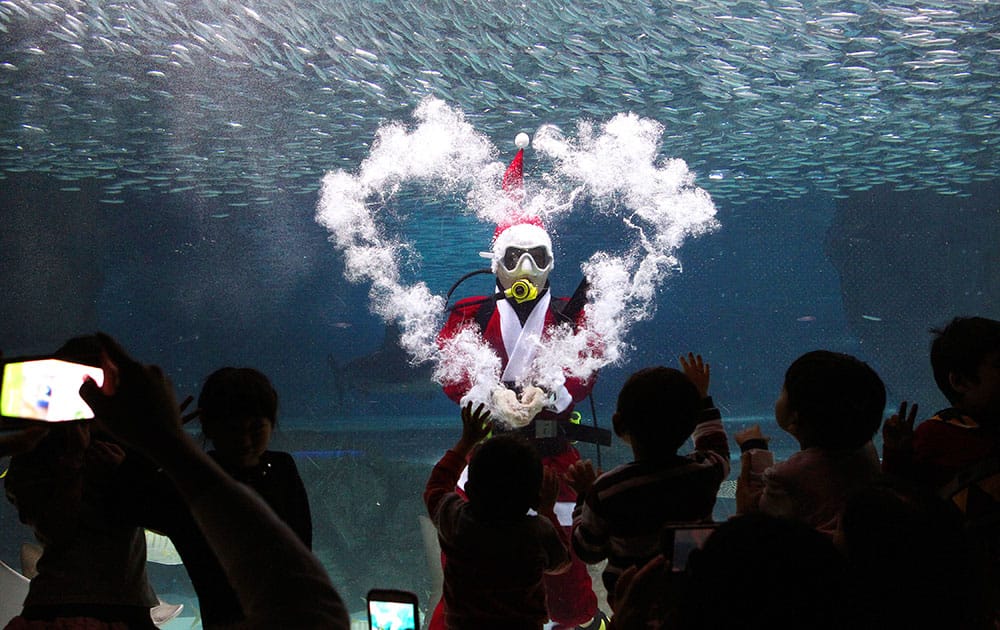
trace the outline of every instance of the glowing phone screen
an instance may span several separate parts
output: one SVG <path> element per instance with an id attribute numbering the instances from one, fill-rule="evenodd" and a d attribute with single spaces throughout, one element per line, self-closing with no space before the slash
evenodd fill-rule
<path id="1" fill-rule="evenodd" d="M 378 601 L 371 600 L 369 606 L 370 630 L 416 630 L 416 622 L 413 604 L 404 602 Z"/>
<path id="2" fill-rule="evenodd" d="M 79 395 L 78 390 L 88 375 L 99 385 L 103 384 L 104 374 L 102 368 L 55 359 L 38 359 L 34 360 L 10 362 L 3 365 L 2 388 L 0 395 L 0 415 L 5 417 L 22 418 L 50 422 L 59 422 L 93 418 L 94 413 Z"/>

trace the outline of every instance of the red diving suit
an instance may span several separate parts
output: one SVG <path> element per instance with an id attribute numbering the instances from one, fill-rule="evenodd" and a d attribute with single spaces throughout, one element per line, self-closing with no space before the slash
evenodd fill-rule
<path id="1" fill-rule="evenodd" d="M 551 299 L 547 290 L 539 297 L 523 328 L 508 301 L 502 298 L 469 298 L 459 301 L 452 310 L 448 320 L 440 332 L 439 339 L 449 339 L 465 326 L 479 326 L 483 338 L 501 359 L 506 374 L 512 358 L 519 355 L 517 340 L 521 331 L 531 325 L 531 318 L 541 319 L 542 339 L 548 330 L 563 321 L 581 327 L 585 322 L 583 308 L 577 308 L 575 313 L 564 312 L 572 301 L 566 298 Z M 534 439 L 542 455 L 543 464 L 557 472 L 561 478 L 571 465 L 580 459 L 579 453 L 565 433 L 574 404 L 588 397 L 595 380 L 593 376 L 585 381 L 568 375 L 562 390 L 554 393 L 554 402 L 538 414 L 529 425 L 516 430 Z M 591 622 L 597 612 L 597 600 L 586 564 L 572 554 L 572 565 L 567 572 L 557 575 L 544 575 L 549 617 L 563 627 L 573 627 Z M 569 534 L 577 494 L 567 485 L 562 483 L 555 511 L 561 523 Z M 458 404 L 471 386 L 471 382 L 446 384 L 443 391 Z M 543 436 L 537 429 L 539 422 L 550 424 Z M 505 429 L 497 422 L 495 431 Z"/>

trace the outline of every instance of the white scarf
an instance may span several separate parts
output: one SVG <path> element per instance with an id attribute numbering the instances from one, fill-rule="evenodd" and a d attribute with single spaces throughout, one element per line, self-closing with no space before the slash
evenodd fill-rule
<path id="1" fill-rule="evenodd" d="M 509 360 L 501 377 L 503 382 L 517 382 L 527 374 L 539 346 L 543 329 L 551 298 L 550 292 L 546 291 L 537 303 L 522 326 L 513 306 L 506 300 L 498 300 L 496 305 L 500 319 L 502 340 Z"/>

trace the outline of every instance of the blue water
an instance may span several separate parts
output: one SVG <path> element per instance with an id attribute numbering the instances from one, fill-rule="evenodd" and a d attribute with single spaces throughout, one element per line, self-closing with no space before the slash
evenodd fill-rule
<path id="1" fill-rule="evenodd" d="M 51 352 L 72 335 L 104 329 L 141 360 L 162 365 L 182 397 L 197 394 L 205 377 L 223 364 L 254 366 L 272 377 L 281 401 L 275 447 L 294 452 L 312 500 L 317 553 L 355 611 L 371 586 L 410 588 L 425 602 L 432 588 L 417 524 L 422 486 L 432 464 L 457 436 L 457 407 L 433 386 L 411 394 L 391 393 L 345 379 L 341 367 L 380 349 L 386 326 L 369 309 L 368 286 L 344 280 L 344 262 L 315 218 L 320 182 L 326 170 L 359 171 L 381 124 L 409 119 L 421 98 L 435 97 L 458 109 L 497 149 L 497 161 L 509 160 L 515 133 L 555 123 L 571 134 L 578 124 L 630 111 L 665 125 L 657 158 L 682 158 L 717 205 L 718 230 L 685 240 L 676 253 L 683 270 L 661 282 L 654 317 L 633 326 L 623 362 L 603 368 L 583 416 L 608 428 L 618 389 L 631 371 L 653 364 L 675 365 L 679 353 L 700 352 L 712 366 L 711 391 L 732 432 L 752 421 L 765 424 L 780 458 L 796 449 L 771 420 L 786 365 L 804 352 L 820 348 L 850 353 L 870 363 L 887 383 L 890 409 L 906 398 L 929 410 L 946 404 L 933 383 L 927 356 L 931 329 L 960 314 L 1000 318 L 1000 217 L 997 4 L 980 2 L 844 3 L 821 0 L 805 2 L 556 3 L 406 2 L 197 3 L 166 11 L 156 2 L 102 6 L 16 0 L 0 5 L 0 346 L 6 356 Z M 382 228 L 404 241 L 402 274 L 441 296 L 462 274 L 482 267 L 494 226 L 466 213 L 462 193 L 411 184 L 390 201 Z M 551 278 L 554 294 L 569 295 L 580 280 L 580 264 L 598 250 L 621 253 L 630 246 L 620 224 L 582 201 L 553 226 L 556 266 Z M 153 567 L 153 577 L 164 598 L 197 608 L 181 567 Z M 17 546 L 31 537 L 9 506 L 0 508 L 4 561 L 17 567 Z M 491 291 L 490 277 L 479 275 L 462 284 L 457 297 Z M 627 460 L 630 452 L 619 442 L 599 454 L 606 468 Z M 541 177 L 548 169 L 528 152 L 526 177 Z M 729 516 L 733 501 L 722 496 L 715 516 Z"/>
<path id="2" fill-rule="evenodd" d="M 16 325 L 3 331 L 4 349 L 12 354 L 50 351 L 69 334 L 103 328 L 119 337 L 139 358 L 165 366 L 181 395 L 196 394 L 204 376 L 222 364 L 252 365 L 271 375 L 281 398 L 276 446 L 293 452 L 307 485 L 313 510 L 317 552 L 352 609 L 363 610 L 362 595 L 373 586 L 406 588 L 427 600 L 434 589 L 418 524 L 422 486 L 433 462 L 458 436 L 457 408 L 441 393 L 401 394 L 363 393 L 340 401 L 328 356 L 341 363 L 374 351 L 381 345 L 385 326 L 367 310 L 367 288 L 343 281 L 342 265 L 311 218 L 313 199 L 294 197 L 284 209 L 280 240 L 261 253 L 259 232 L 274 227 L 258 215 L 240 221 L 194 220 L 163 197 L 143 203 L 142 210 L 121 214 L 73 194 L 54 192 L 44 176 L 3 189 L 17 203 L 57 216 L 54 221 L 29 221 L 25 210 L 14 210 L 19 233 L 37 243 L 44 232 L 48 242 L 2 268 L 8 296 L 29 281 L 44 284 L 25 293 L 45 299 L 8 300 L 1 306 Z M 919 256 L 927 275 L 951 273 L 960 296 L 938 301 L 933 317 L 914 305 L 928 302 L 919 284 L 878 281 L 887 293 L 860 297 L 894 310 L 848 311 L 846 304 L 869 286 L 843 286 L 844 270 L 836 268 L 826 250 L 843 202 L 818 194 L 804 199 L 719 207 L 719 231 L 687 242 L 678 253 L 684 270 L 662 284 L 655 317 L 634 327 L 626 362 L 602 370 L 593 393 L 598 423 L 608 428 L 618 388 L 631 371 L 650 364 L 675 365 L 679 352 L 698 351 L 712 364 L 712 393 L 732 432 L 752 421 L 763 423 L 780 458 L 794 452 L 795 444 L 772 423 L 772 410 L 786 366 L 801 353 L 820 347 L 852 353 L 871 363 L 887 379 L 891 408 L 902 398 L 919 401 L 924 408 L 943 406 L 926 365 L 927 329 L 948 319 L 952 304 L 980 304 L 976 312 L 996 316 L 995 275 L 981 274 L 981 292 L 970 296 L 962 284 L 969 276 L 963 266 L 943 267 L 941 257 Z M 438 221 L 418 222 L 420 242 L 438 244 L 410 274 L 435 273 L 426 278 L 433 291 L 442 293 L 464 272 L 478 267 L 475 242 L 453 253 Z M 576 225 L 562 226 L 552 286 L 569 291 L 579 281 L 578 261 L 597 248 L 621 247 L 583 216 Z M 151 565 L 150 573 L 163 599 L 186 605 L 182 627 L 197 626 L 197 604 L 182 568 Z M 1 511 L 5 544 L 3 560 L 16 567 L 18 545 L 32 537 L 9 507 Z M 599 454 L 605 469 L 628 460 L 629 451 L 619 442 Z M 480 275 L 461 285 L 459 296 L 481 292 L 490 280 Z M 472 223 L 464 237 L 468 241 L 488 240 L 491 228 Z M 717 501 L 716 519 L 733 514 L 734 501 L 725 495 Z M 872 328 L 911 331 L 908 339 L 872 333 Z M 580 445 L 584 457 L 599 457 L 592 445 Z M 984 246 L 970 235 L 963 251 Z M 582 407 L 587 423 L 593 416 L 588 403 Z M 878 266 L 862 271 L 877 279 Z M 91 248 L 91 238 L 111 249 Z M 928 236 L 938 227 L 925 225 Z"/>

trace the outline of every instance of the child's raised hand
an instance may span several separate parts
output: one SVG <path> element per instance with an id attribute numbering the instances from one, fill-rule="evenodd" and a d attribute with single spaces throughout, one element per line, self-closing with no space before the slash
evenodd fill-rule
<path id="1" fill-rule="evenodd" d="M 882 428 L 883 449 L 901 451 L 912 449 L 913 429 L 919 405 L 913 404 L 907 412 L 908 401 L 902 401 L 897 413 L 886 419 Z"/>
<path id="2" fill-rule="evenodd" d="M 557 501 L 560 488 L 560 482 L 558 474 L 547 466 L 543 470 L 543 478 L 539 496 L 537 512 L 541 514 L 552 512 Z"/>
<path id="3" fill-rule="evenodd" d="M 703 361 L 702 355 L 697 355 L 689 352 L 687 356 L 681 355 L 679 359 L 680 364 L 684 373 L 696 386 L 702 398 L 708 397 L 710 378 L 710 364 Z"/>
<path id="4" fill-rule="evenodd" d="M 574 490 L 578 496 L 585 496 L 589 491 L 595 480 L 597 475 L 590 460 L 580 460 L 571 465 L 564 475 L 564 479 Z"/>
<path id="5" fill-rule="evenodd" d="M 770 438 L 765 436 L 757 423 L 747 428 L 737 432 L 733 435 L 734 441 L 742 448 L 743 443 L 750 440 L 760 439 L 768 442 Z"/>
<path id="6" fill-rule="evenodd" d="M 461 410 L 461 414 L 463 426 L 462 435 L 454 450 L 466 454 L 492 431 L 493 423 L 490 417 L 490 412 L 485 408 L 485 404 L 481 403 L 473 410 L 473 402 L 469 401 Z"/>

